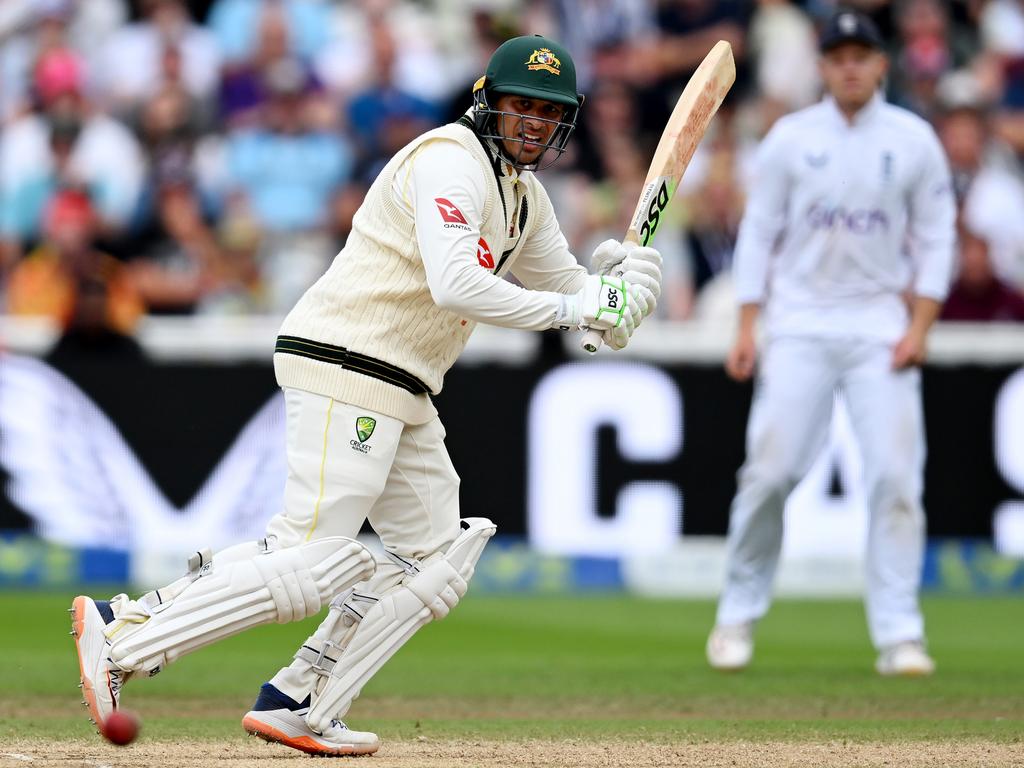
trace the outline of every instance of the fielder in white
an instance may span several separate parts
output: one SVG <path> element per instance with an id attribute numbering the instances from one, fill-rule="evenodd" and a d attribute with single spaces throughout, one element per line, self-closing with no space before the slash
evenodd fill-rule
<path id="1" fill-rule="evenodd" d="M 444 445 L 444 430 L 431 401 L 478 321 L 518 329 L 602 329 L 604 343 L 620 350 L 660 295 L 661 258 L 656 250 L 604 242 L 593 256 L 595 271 L 622 262 L 622 279 L 590 275 L 571 254 L 534 170 L 556 159 L 565 149 L 581 104 L 572 59 L 558 43 L 534 35 L 510 40 L 496 51 L 475 88 L 473 107 L 458 122 L 427 132 L 397 153 L 374 182 L 357 214 L 346 246 L 283 322 L 274 357 L 276 376 L 285 393 L 288 473 L 283 511 L 268 523 L 266 538 L 215 553 L 197 551 L 182 579 L 133 601 L 123 594 L 106 601 L 79 596 L 71 607 L 85 700 L 98 727 L 119 705 L 121 688 L 128 678 L 153 675 L 184 654 L 258 624 L 300 620 L 330 607 L 325 620 L 263 689 L 242 725 L 252 734 L 316 755 L 367 754 L 379 749 L 376 734 L 348 729 L 341 720 L 368 680 L 423 624 L 446 616 L 465 594 L 476 563 L 495 526 L 483 517 L 460 518 L 457 476 Z M 379 536 L 387 556 L 377 560 L 355 538 L 367 518 Z M 502 279 L 513 273 L 524 288 Z"/>
<path id="2" fill-rule="evenodd" d="M 740 381 L 753 375 L 757 353 L 754 324 L 762 314 L 765 343 L 747 431 L 746 458 L 731 511 L 726 581 L 706 650 L 710 665 L 722 669 L 742 669 L 752 660 L 754 624 L 768 611 L 782 538 L 784 503 L 825 445 L 836 390 L 843 395 L 862 455 L 869 515 L 866 567 L 866 612 L 871 638 L 879 653 L 876 668 L 882 675 L 916 675 L 932 673 L 918 599 L 925 533 L 921 496 L 925 449 L 918 365 L 924 360 L 926 336 L 946 295 L 953 263 L 955 210 L 948 167 L 938 140 L 927 122 L 884 101 L 878 89 L 888 67 L 880 36 L 869 18 L 843 11 L 832 18 L 822 34 L 820 68 L 828 95 L 821 103 L 781 119 L 764 139 L 735 254 L 734 269 L 740 316 L 738 335 L 727 361 L 728 374 Z"/>

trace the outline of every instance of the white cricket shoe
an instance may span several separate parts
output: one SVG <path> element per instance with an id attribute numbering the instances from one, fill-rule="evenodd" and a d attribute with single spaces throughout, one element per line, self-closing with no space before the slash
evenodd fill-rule
<path id="1" fill-rule="evenodd" d="M 879 674 L 885 676 L 898 676 L 911 677 L 931 675 L 935 670 L 935 661 L 928 655 L 921 640 L 900 642 L 882 649 L 876 663 L 876 669 Z"/>
<path id="2" fill-rule="evenodd" d="M 754 649 L 753 636 L 753 622 L 746 622 L 741 624 L 731 625 L 716 625 L 709 636 L 706 647 L 706 654 L 709 665 L 715 669 L 726 671 L 735 671 L 740 670 L 748 666 L 752 658 Z"/>
<path id="3" fill-rule="evenodd" d="M 108 658 L 110 643 L 102 629 L 114 619 L 108 601 L 96 601 L 86 596 L 77 596 L 69 611 L 72 617 L 72 628 L 71 633 L 74 637 L 80 668 L 80 674 L 83 702 L 89 710 L 90 718 L 101 733 L 107 717 L 119 707 L 119 695 L 122 686 L 130 674 L 115 666 Z"/>
<path id="4" fill-rule="evenodd" d="M 380 740 L 375 733 L 354 731 L 338 720 L 333 720 L 330 728 L 321 734 L 311 729 L 306 722 L 305 716 L 308 711 L 308 699 L 300 704 L 284 694 L 269 683 L 262 685 L 260 695 L 253 709 L 246 714 L 242 721 L 243 728 L 249 733 L 271 743 L 278 743 L 316 756 L 350 756 L 372 754 L 380 748 Z"/>

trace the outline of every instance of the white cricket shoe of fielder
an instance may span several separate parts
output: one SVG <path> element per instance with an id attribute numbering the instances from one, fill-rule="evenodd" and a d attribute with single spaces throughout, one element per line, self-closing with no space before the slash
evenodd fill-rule
<path id="1" fill-rule="evenodd" d="M 273 685 L 266 683 L 262 688 L 255 707 L 245 715 L 242 721 L 243 728 L 250 734 L 272 743 L 278 743 L 315 756 L 352 756 L 372 754 L 380 748 L 380 741 L 377 734 L 352 730 L 339 720 L 332 720 L 329 728 L 320 734 L 309 727 L 305 716 L 309 709 L 308 700 L 300 704 L 280 692 Z"/>
<path id="2" fill-rule="evenodd" d="M 724 671 L 738 671 L 748 666 L 752 658 L 754 649 L 753 636 L 753 626 L 752 621 L 740 624 L 732 625 L 716 625 L 709 636 L 706 647 L 706 654 L 709 665 L 713 668 Z"/>
<path id="3" fill-rule="evenodd" d="M 104 632 L 105 626 L 115 620 L 108 601 L 96 601 L 86 596 L 78 596 L 74 600 L 69 612 L 72 618 L 72 628 L 71 633 L 74 637 L 80 666 L 80 675 L 83 703 L 89 710 L 90 718 L 101 733 L 107 717 L 119 707 L 119 696 L 122 685 L 130 675 L 113 664 L 108 658 L 110 643 Z"/>
<path id="4" fill-rule="evenodd" d="M 931 675 L 935 670 L 935 662 L 927 653 L 921 641 L 906 641 L 886 647 L 882 650 L 876 662 L 876 669 L 879 674 L 885 676 L 895 676 L 914 677 Z"/>

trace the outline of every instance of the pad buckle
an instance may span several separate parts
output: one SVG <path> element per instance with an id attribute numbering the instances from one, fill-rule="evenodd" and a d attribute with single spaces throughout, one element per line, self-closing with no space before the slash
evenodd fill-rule
<path id="1" fill-rule="evenodd" d="M 421 564 L 419 560 L 415 559 L 408 559 L 387 550 L 383 553 L 394 563 L 400 567 L 408 577 L 413 577 L 421 571 Z"/>
<path id="2" fill-rule="evenodd" d="M 206 548 L 196 552 L 188 558 L 187 565 L 188 570 L 187 575 L 194 580 L 200 577 L 206 573 L 212 568 L 213 554 L 211 548 Z"/>
<path id="3" fill-rule="evenodd" d="M 329 676 L 336 665 L 341 656 L 342 647 L 333 641 L 327 640 L 322 643 L 319 651 L 315 660 L 312 664 L 312 668 L 319 676 Z M 332 659 L 327 656 L 330 649 L 338 651 L 337 658 Z"/>

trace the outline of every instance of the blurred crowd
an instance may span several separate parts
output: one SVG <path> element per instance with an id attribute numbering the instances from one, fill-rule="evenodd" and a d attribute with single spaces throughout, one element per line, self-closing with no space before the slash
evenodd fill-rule
<path id="1" fill-rule="evenodd" d="M 319 275 L 346 240 L 352 216 L 369 184 L 394 151 L 425 129 L 457 118 L 470 105 L 470 89 L 494 49 L 507 37 L 535 31 L 561 40 L 574 55 L 586 103 L 569 154 L 542 174 L 571 247 L 584 263 L 596 243 L 624 232 L 661 128 L 688 77 L 716 40 L 730 40 L 738 61 L 738 80 L 689 170 L 656 243 L 666 258 L 666 291 L 658 313 L 666 319 L 720 318 L 732 313 L 729 268 L 755 147 L 776 118 L 820 99 L 815 32 L 837 5 L 827 0 L 188 0 L 5 0 L 0 5 L 0 313 L 47 315 L 66 325 L 98 323 L 123 333 L 148 314 L 282 314 Z M 873 16 L 889 42 L 888 98 L 932 122 L 947 150 L 960 207 L 958 274 L 943 317 L 955 320 L 1024 320 L 1024 0 L 862 0 L 850 3 Z"/>

